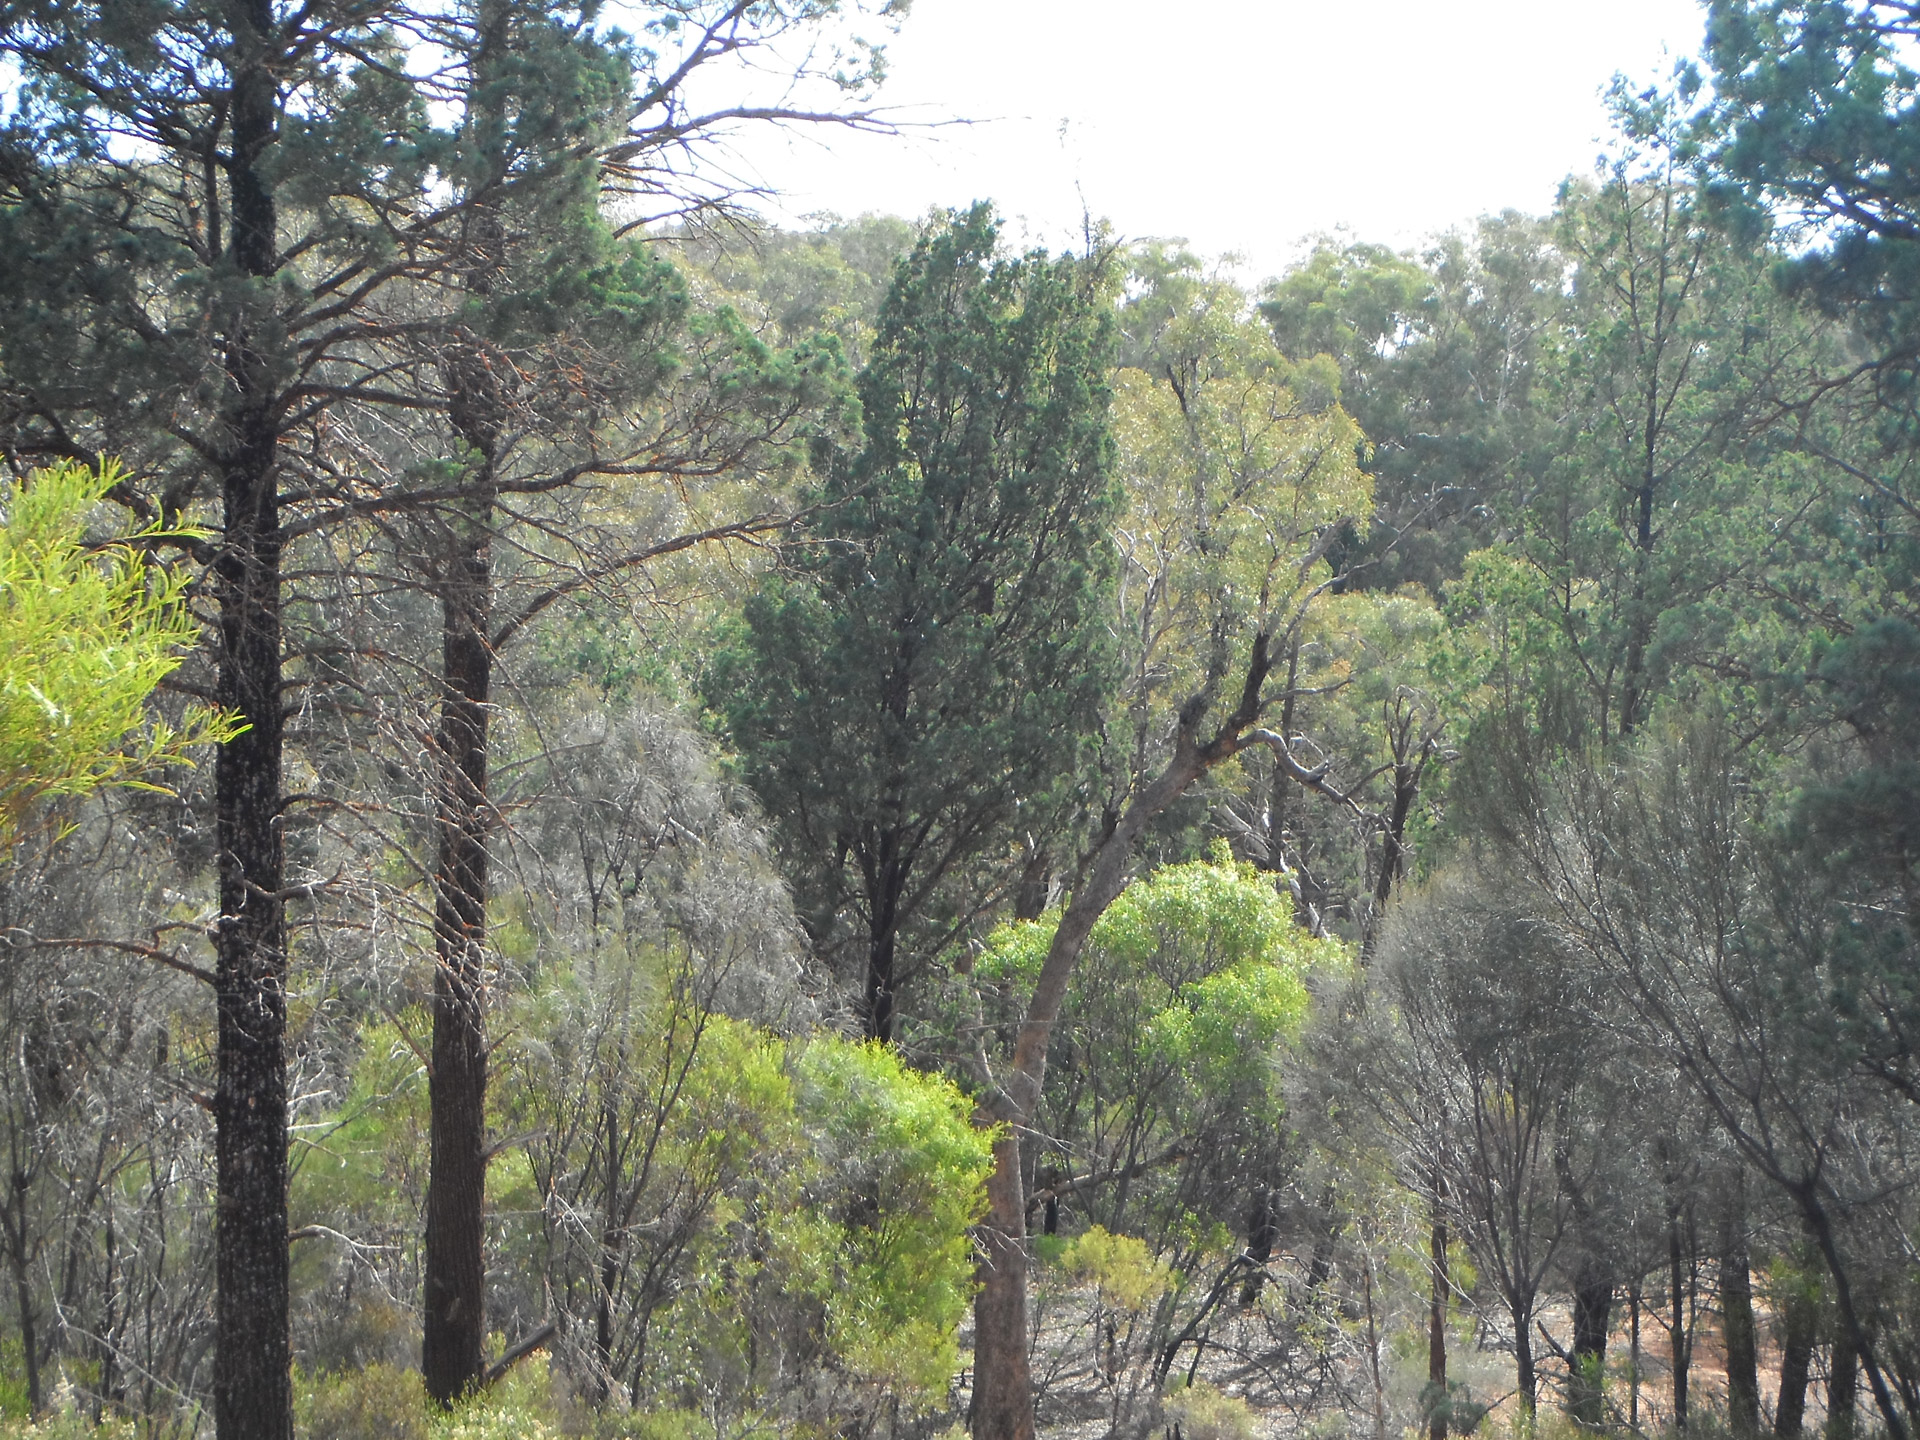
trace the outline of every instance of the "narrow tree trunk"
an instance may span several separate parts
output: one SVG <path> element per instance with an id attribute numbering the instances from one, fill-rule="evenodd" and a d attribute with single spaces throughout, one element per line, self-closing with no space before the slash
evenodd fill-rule
<path id="1" fill-rule="evenodd" d="M 1044 1088 L 1048 1042 L 1080 955 L 1095 924 L 1125 887 L 1134 847 L 1147 826 L 1209 769 L 1239 753 L 1246 743 L 1272 743 L 1273 738 L 1255 730 L 1263 705 L 1263 687 L 1271 668 L 1270 637 L 1263 633 L 1254 639 L 1238 702 L 1211 740 L 1198 745 L 1193 734 L 1205 709 L 1194 700 L 1181 713 L 1173 756 L 1160 775 L 1136 791 L 1117 822 L 1096 848 L 1080 885 L 1057 925 L 1015 1042 L 1011 1063 L 988 1092 L 976 1116 L 981 1123 L 1007 1127 L 995 1147 L 996 1166 L 988 1185 L 989 1214 L 978 1229 L 983 1254 L 976 1308 L 976 1351 L 973 1431 L 976 1440 L 1033 1440 L 1034 1422 L 1029 1368 L 1025 1214 L 1018 1135 L 1032 1120 Z M 1277 748 L 1276 762 L 1291 766 L 1302 783 L 1321 784 L 1321 777 L 1300 767 Z"/>
<path id="2" fill-rule="evenodd" d="M 1778 1437 L 1797 1437 L 1803 1429 L 1807 1388 L 1813 1350 L 1817 1340 L 1818 1306 L 1816 1296 L 1800 1275 L 1796 1273 L 1789 1278 L 1789 1287 L 1782 1306 L 1782 1353 L 1774 1429 Z"/>
<path id="3" fill-rule="evenodd" d="M 980 1106 L 980 1122 L 1008 1127 L 995 1146 L 995 1168 L 988 1181 L 989 1212 L 978 1230 L 982 1256 L 975 1310 L 975 1376 L 972 1411 L 974 1440 L 1031 1440 L 1035 1432 L 1030 1375 L 1025 1212 L 1018 1133 L 1034 1115 L 1044 1085 L 1047 1045 L 1076 962 L 1095 923 L 1125 886 L 1133 847 L 1146 825 L 1203 773 L 1208 762 L 1189 742 L 1181 744 L 1166 771 L 1137 795 L 1093 855 L 1084 880 L 1058 924 L 1016 1040 L 1013 1060 L 998 1089 Z"/>
<path id="4" fill-rule="evenodd" d="M 1581 1264 L 1575 1277 L 1572 1299 L 1573 1341 L 1570 1357 L 1567 1403 L 1568 1414 L 1579 1426 L 1596 1431 L 1605 1425 L 1605 1354 L 1614 1286 L 1611 1268 L 1602 1257 L 1589 1254 Z"/>
<path id="5" fill-rule="evenodd" d="M 1673 1424 L 1676 1432 L 1687 1429 L 1688 1415 L 1691 1338 L 1688 1322 L 1688 1296 L 1690 1277 L 1683 1250 L 1681 1228 L 1681 1212 L 1677 1206 L 1670 1206 L 1668 1215 L 1669 1267 L 1669 1332 L 1671 1361 Z"/>
<path id="6" fill-rule="evenodd" d="M 896 876 L 896 866 L 889 861 L 880 867 L 878 892 L 870 897 L 872 905 L 868 951 L 868 963 L 863 992 L 861 1015 L 866 1038 L 888 1044 L 892 1042 L 895 1016 L 895 967 L 899 918 L 898 908 L 905 876 Z"/>
<path id="7" fill-rule="evenodd" d="M 1637 1432 L 1640 1422 L 1641 1335 L 1641 1290 L 1642 1278 L 1636 1280 L 1629 1294 L 1630 1321 L 1629 1326 L 1629 1429 Z"/>
<path id="8" fill-rule="evenodd" d="M 1537 1378 L 1532 1348 L 1530 1330 L 1534 1312 L 1531 1295 L 1515 1301 L 1511 1309 L 1515 1335 L 1516 1389 L 1523 1424 L 1530 1427 L 1537 1412 Z"/>
<path id="9" fill-rule="evenodd" d="M 287 1216 L 286 935 L 282 833 L 282 722 L 281 547 L 276 468 L 279 414 L 270 361 L 256 348 L 255 321 L 237 300 L 225 358 L 228 383 L 221 475 L 224 532 L 213 569 L 218 615 L 217 698 L 249 727 L 218 750 L 215 771 L 219 914 L 215 929 L 216 1084 L 214 1098 L 217 1185 L 214 1416 L 218 1440 L 292 1440 Z M 268 0 L 235 3 L 229 159 L 231 259 L 240 275 L 265 280 L 278 270 L 276 202 L 263 171 L 278 129 L 273 10 Z"/>
<path id="10" fill-rule="evenodd" d="M 1450 1291 L 1447 1249 L 1448 1242 L 1444 1208 L 1445 1180 L 1436 1166 L 1431 1176 L 1430 1233 L 1430 1299 L 1428 1323 L 1428 1348 L 1429 1440 L 1446 1440 L 1449 1422 L 1446 1320 Z"/>
<path id="11" fill-rule="evenodd" d="M 1258 1301 L 1266 1276 L 1266 1266 L 1271 1256 L 1276 1233 L 1274 1191 L 1268 1186 L 1256 1185 L 1248 1219 L 1248 1237 L 1245 1252 L 1250 1266 L 1239 1296 L 1242 1307 L 1250 1307 Z"/>
<path id="12" fill-rule="evenodd" d="M 1724 1213 L 1719 1254 L 1721 1303 L 1726 1359 L 1729 1423 L 1733 1434 L 1743 1440 L 1757 1434 L 1760 1428 L 1757 1370 L 1757 1348 L 1747 1244 L 1744 1187 L 1737 1184 Z"/>
<path id="13" fill-rule="evenodd" d="M 28 1259 L 28 1220 L 31 1180 L 25 1170 L 16 1166 L 13 1172 L 13 1202 L 6 1215 L 8 1247 L 15 1285 L 18 1324 L 20 1329 L 29 1418 L 38 1417 L 43 1407 L 39 1366 L 37 1324 Z M 17 1133 L 9 1137 L 18 1145 Z"/>

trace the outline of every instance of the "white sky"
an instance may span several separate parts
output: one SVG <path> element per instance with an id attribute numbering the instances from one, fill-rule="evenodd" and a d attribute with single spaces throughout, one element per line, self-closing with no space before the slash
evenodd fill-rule
<path id="1" fill-rule="evenodd" d="M 1500 208 L 1545 210 L 1564 175 L 1590 170 L 1608 129 L 1601 92 L 1616 71 L 1643 85 L 1666 76 L 1677 57 L 1696 53 L 1705 17 L 1694 0 L 1272 0 L 919 0 L 888 48 L 889 78 L 878 99 L 920 118 L 961 117 L 977 123 L 890 139 L 834 133 L 753 137 L 739 148 L 746 171 L 783 193 L 773 213 L 790 221 L 814 212 L 924 214 L 930 207 L 993 198 L 1021 238 L 1061 245 L 1079 233 L 1082 206 L 1129 238 L 1183 236 L 1204 254 L 1240 253 L 1248 279 L 1274 274 L 1299 252 L 1303 237 L 1343 227 L 1356 238 L 1400 245 Z"/>

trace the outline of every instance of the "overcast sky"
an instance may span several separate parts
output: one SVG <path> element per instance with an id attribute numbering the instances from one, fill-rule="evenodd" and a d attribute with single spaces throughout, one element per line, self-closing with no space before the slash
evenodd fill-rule
<path id="1" fill-rule="evenodd" d="M 1184 236 L 1206 255 L 1240 252 L 1250 279 L 1276 272 L 1298 253 L 1302 237 L 1342 228 L 1357 238 L 1401 245 L 1499 208 L 1545 210 L 1564 175 L 1590 171 L 1608 128 L 1601 92 L 1616 71 L 1648 84 L 1698 48 L 1705 14 L 1697 0 L 1158 0 L 920 0 L 888 48 L 890 74 L 879 100 L 920 118 L 959 117 L 976 123 L 891 140 L 843 134 L 753 139 L 740 156 L 745 168 L 784 193 L 776 211 L 789 221 L 815 212 L 919 214 L 991 197 L 1028 238 L 1061 244 L 1077 233 L 1083 206 L 1130 237 Z"/>

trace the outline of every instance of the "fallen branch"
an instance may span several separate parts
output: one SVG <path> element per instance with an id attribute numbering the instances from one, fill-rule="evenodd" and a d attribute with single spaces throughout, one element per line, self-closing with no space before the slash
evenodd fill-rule
<path id="1" fill-rule="evenodd" d="M 557 1325 L 552 1322 L 548 1322 L 517 1343 L 486 1369 L 481 1380 L 481 1388 L 489 1388 L 501 1380 L 518 1363 L 550 1343 L 557 1336 Z"/>

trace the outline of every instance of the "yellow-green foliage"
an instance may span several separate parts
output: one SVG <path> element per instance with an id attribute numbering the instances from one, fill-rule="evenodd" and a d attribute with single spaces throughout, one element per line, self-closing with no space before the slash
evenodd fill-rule
<path id="1" fill-rule="evenodd" d="M 1139 1313 L 1159 1298 L 1177 1279 L 1143 1240 L 1130 1236 L 1112 1234 L 1096 1223 L 1069 1242 L 1060 1252 L 1059 1269 L 1073 1280 L 1096 1287 L 1103 1303 L 1115 1310 Z"/>
<path id="2" fill-rule="evenodd" d="M 1165 1405 L 1167 1420 L 1179 1426 L 1183 1440 L 1253 1440 L 1259 1433 L 1258 1416 L 1244 1398 L 1228 1395 L 1202 1380 L 1170 1392 Z"/>
<path id="3" fill-rule="evenodd" d="M 1196 1091 L 1218 1096 L 1238 1082 L 1248 1082 L 1277 1105 L 1277 1089 L 1263 1084 L 1277 1046 L 1298 1032 L 1308 1007 L 1304 976 L 1315 969 L 1346 966 L 1349 953 L 1339 941 L 1315 939 L 1296 923 L 1290 901 L 1278 893 L 1271 878 L 1245 862 L 1235 862 L 1220 848 L 1212 860 L 1167 866 L 1128 887 L 1095 926 L 1076 987 L 1075 1012 L 1123 1003 L 1142 1019 L 1140 1033 L 1149 1052 L 1174 1063 Z M 1046 954 L 1057 917 L 1001 927 L 978 966 L 984 976 L 1030 983 Z M 1096 1025 L 1095 1044 L 1116 1027 Z"/>
<path id="4" fill-rule="evenodd" d="M 982 1212 L 993 1137 L 971 1125 L 971 1104 L 946 1081 L 906 1068 L 892 1052 L 825 1035 L 790 1040 L 692 1005 L 674 977 L 632 960 L 618 979 L 604 956 L 598 978 L 551 972 L 517 1010 L 510 1063 L 502 1068 L 500 1129 L 531 1137 L 493 1167 L 492 1212 L 529 1217 L 499 1251 L 524 1268 L 549 1267 L 555 1291 L 600 1265 L 608 1134 L 622 1137 L 617 1159 L 625 1241 L 615 1282 L 612 1364 L 642 1410 L 698 1404 L 729 1431 L 784 1406 L 812 1407 L 781 1422 L 835 1424 L 884 1404 L 913 1409 L 941 1399 L 959 1363 L 954 1335 L 973 1290 L 969 1228 Z M 537 1217 L 559 1213 L 582 1219 L 558 1230 L 539 1226 Z M 821 1377 L 811 1388 L 791 1384 L 796 1370 Z M 645 1356 L 638 1376 L 627 1358 Z"/>
<path id="5" fill-rule="evenodd" d="M 135 543 L 163 537 L 157 526 L 120 534 L 108 545 L 87 544 L 87 519 L 120 476 L 111 464 L 98 472 L 64 463 L 35 473 L 1 499 L 5 524 L 0 526 L 0 848 L 11 842 L 29 809 L 44 797 L 83 794 L 106 784 L 136 784 L 163 765 L 181 762 L 189 748 L 231 736 L 234 726 L 212 711 L 194 710 L 180 731 L 146 717 L 145 701 L 198 638 L 198 626 L 182 601 L 189 575 L 149 564 Z"/>

